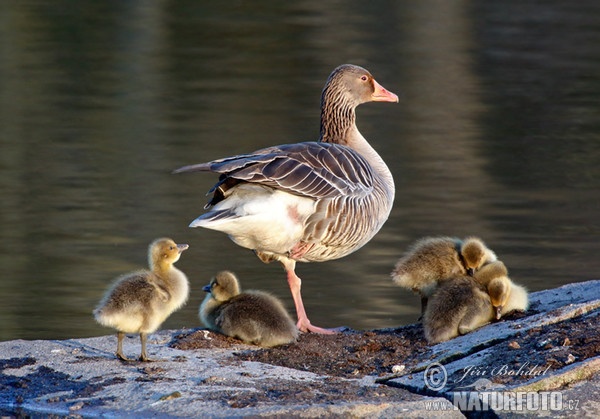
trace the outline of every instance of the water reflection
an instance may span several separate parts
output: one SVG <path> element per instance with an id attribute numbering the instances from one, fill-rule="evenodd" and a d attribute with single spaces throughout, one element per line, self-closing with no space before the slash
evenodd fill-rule
<path id="1" fill-rule="evenodd" d="M 334 262 L 298 265 L 309 318 L 321 326 L 384 327 L 414 322 L 419 309 L 417 298 L 393 286 L 388 276 L 397 258 L 412 241 L 424 235 L 481 235 L 506 263 L 515 279 L 535 290 L 598 277 L 600 174 L 599 110 L 600 72 L 600 5 L 590 0 L 571 5 L 567 2 L 363 2 L 239 2 L 235 6 L 201 2 L 55 2 L 51 5 L 31 1 L 1 2 L 0 120 L 1 264 L 6 274 L 0 285 L 4 301 L 0 310 L 0 339 L 91 336 L 110 332 L 94 324 L 90 313 L 112 277 L 145 264 L 145 247 L 154 238 L 165 234 L 192 245 L 177 265 L 191 277 L 192 293 L 188 306 L 168 320 L 164 327 L 196 327 L 202 285 L 220 268 L 235 269 L 245 287 L 268 289 L 294 307 L 280 265 L 265 265 L 217 232 L 190 230 L 185 226 L 201 212 L 205 192 L 215 180 L 209 175 L 171 176 L 174 167 L 280 143 L 317 138 L 320 90 L 331 69 L 345 61 L 367 66 L 384 86 L 401 95 L 400 105 L 370 104 L 358 109 L 358 126 L 387 160 L 397 183 L 397 199 L 390 219 L 376 238 L 359 252 Z"/>

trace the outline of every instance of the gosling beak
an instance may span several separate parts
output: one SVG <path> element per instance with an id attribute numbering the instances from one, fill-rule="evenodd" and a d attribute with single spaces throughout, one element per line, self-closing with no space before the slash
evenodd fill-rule
<path id="1" fill-rule="evenodd" d="M 474 276 L 474 269 L 472 268 L 467 268 L 467 274 L 470 276 Z"/>
<path id="2" fill-rule="evenodd" d="M 179 251 L 179 253 L 181 253 L 190 247 L 189 246 L 188 244 L 178 244 L 177 247 Z"/>
<path id="3" fill-rule="evenodd" d="M 496 314 L 496 318 L 497 320 L 501 319 L 502 313 L 502 306 L 497 306 L 496 308 L 495 306 Z"/>
<path id="4" fill-rule="evenodd" d="M 205 292 L 209 292 L 211 291 L 211 287 L 210 284 L 205 286 L 201 289 Z"/>
<path id="5" fill-rule="evenodd" d="M 374 92 L 373 92 L 371 97 L 372 101 L 393 102 L 398 102 L 399 100 L 397 95 L 389 91 L 382 86 L 373 79 L 374 88 Z"/>

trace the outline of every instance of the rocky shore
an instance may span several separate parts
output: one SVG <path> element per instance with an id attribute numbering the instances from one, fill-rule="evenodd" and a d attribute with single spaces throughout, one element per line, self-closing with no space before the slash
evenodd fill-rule
<path id="1" fill-rule="evenodd" d="M 125 363 L 115 359 L 116 335 L 84 339 L 0 342 L 0 415 L 5 416 L 52 415 L 76 417 L 111 416 L 207 417 L 256 416 L 313 417 L 323 416 L 358 417 L 512 417 L 517 416 L 600 417 L 600 284 L 599 280 L 573 284 L 531 294 L 531 306 L 526 314 L 516 314 L 464 336 L 433 346 L 426 345 L 420 325 L 369 331 L 347 331 L 333 336 L 303 335 L 296 344 L 270 349 L 261 349 L 200 329 L 157 332 L 149 340 L 149 355 L 159 361 Z M 125 341 L 125 352 L 133 354 L 139 351 L 139 338 L 131 337 Z"/>

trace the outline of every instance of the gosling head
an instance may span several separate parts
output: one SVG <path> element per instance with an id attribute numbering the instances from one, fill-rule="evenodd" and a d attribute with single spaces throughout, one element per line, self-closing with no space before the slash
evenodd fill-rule
<path id="1" fill-rule="evenodd" d="M 220 302 L 224 302 L 227 301 L 240 293 L 240 288 L 239 281 L 233 273 L 229 271 L 222 271 L 212 278 L 209 284 L 203 287 L 203 291 L 210 293 L 214 299 Z"/>
<path id="2" fill-rule="evenodd" d="M 483 266 L 473 274 L 474 278 L 481 284 L 486 287 L 493 279 L 501 277 L 508 277 L 508 271 L 505 265 L 502 261 L 497 260 L 497 261 L 486 264 Z"/>
<path id="3" fill-rule="evenodd" d="M 495 311 L 495 315 L 497 320 L 501 318 L 503 311 L 509 300 L 511 293 L 512 284 L 509 278 L 505 276 L 493 278 L 488 284 L 487 289 L 493 307 Z"/>
<path id="4" fill-rule="evenodd" d="M 163 267 L 172 265 L 179 260 L 182 252 L 189 248 L 189 244 L 178 244 L 169 238 L 160 238 L 155 240 L 150 244 L 148 253 L 149 257 L 149 265 L 153 268 L 157 266 Z"/>
<path id="5" fill-rule="evenodd" d="M 488 248 L 486 246 L 482 240 L 476 237 L 467 237 L 464 241 L 461 247 L 461 255 L 465 265 L 468 274 L 472 276 L 478 270 L 487 263 L 493 262 L 497 260 L 496 255 Z"/>

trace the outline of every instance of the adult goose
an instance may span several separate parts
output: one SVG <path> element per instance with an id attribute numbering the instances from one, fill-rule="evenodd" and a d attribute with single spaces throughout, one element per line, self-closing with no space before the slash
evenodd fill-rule
<path id="1" fill-rule="evenodd" d="M 331 73 L 322 92 L 320 135 L 319 141 L 280 145 L 205 163 L 178 168 L 175 173 L 200 171 L 218 173 L 220 178 L 210 191 L 212 198 L 205 207 L 208 211 L 194 220 L 189 227 L 202 227 L 224 232 L 238 245 L 253 250 L 264 263 L 277 260 L 283 264 L 296 308 L 298 319 L 297 326 L 302 332 L 330 333 L 334 332 L 312 325 L 306 315 L 301 296 L 301 281 L 295 272 L 296 262 L 318 262 L 336 259 L 348 255 L 364 245 L 377 233 L 389 216 L 394 198 L 394 182 L 388 167 L 358 130 L 355 123 L 355 108 L 362 103 L 374 101 L 398 102 L 398 97 L 381 86 L 366 69 L 345 63 Z"/>

